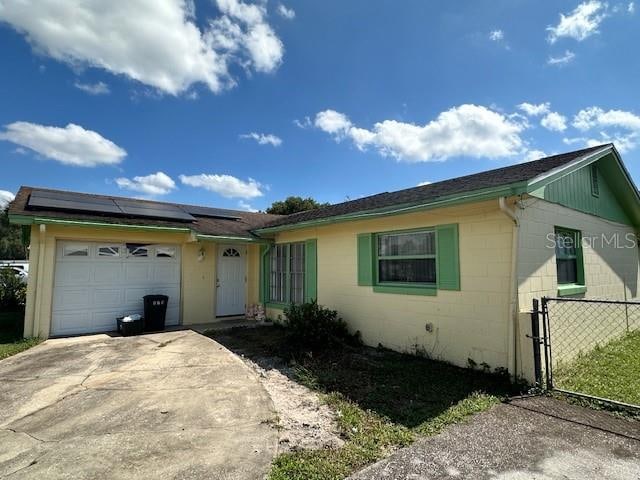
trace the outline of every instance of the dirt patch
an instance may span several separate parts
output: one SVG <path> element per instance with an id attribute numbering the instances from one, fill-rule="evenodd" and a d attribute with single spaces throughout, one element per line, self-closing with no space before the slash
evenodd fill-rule
<path id="1" fill-rule="evenodd" d="M 242 345 L 242 336 L 235 333 L 216 332 L 210 335 L 240 356 L 258 375 L 262 384 L 271 397 L 278 415 L 278 428 L 280 432 L 279 448 L 281 453 L 303 450 L 338 448 L 343 445 L 335 419 L 335 414 L 322 400 L 319 394 L 295 381 L 295 371 L 279 357 L 268 355 L 256 355 L 255 344 Z"/>

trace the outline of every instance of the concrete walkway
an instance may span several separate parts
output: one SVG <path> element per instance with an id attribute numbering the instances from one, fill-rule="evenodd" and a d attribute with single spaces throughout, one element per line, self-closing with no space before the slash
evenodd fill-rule
<path id="1" fill-rule="evenodd" d="M 498 406 L 474 417 L 468 422 L 448 428 L 441 434 L 421 440 L 354 475 L 352 480 L 464 480 L 592 480 L 640 480 L 640 422 L 621 419 L 608 414 L 570 405 L 565 402 L 548 398 L 532 398 Z"/>
<path id="2" fill-rule="evenodd" d="M 276 416 L 270 398 L 252 371 L 237 357 L 217 343 L 192 331 L 176 331 L 125 338 L 100 335 L 51 340 L 23 353 L 0 362 L 0 478 L 33 479 L 126 479 L 263 479 L 277 450 L 277 432 L 272 426 Z"/>

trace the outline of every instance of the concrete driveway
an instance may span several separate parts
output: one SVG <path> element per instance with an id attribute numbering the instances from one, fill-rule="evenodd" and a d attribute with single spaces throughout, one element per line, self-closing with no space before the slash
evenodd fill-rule
<path id="1" fill-rule="evenodd" d="M 501 404 L 486 412 L 474 416 L 470 421 L 447 428 L 441 434 L 421 440 L 350 477 L 354 480 L 611 480 L 640 480 L 640 422 L 616 417 L 607 413 L 571 405 L 563 401 L 545 397 L 514 400 L 511 404 Z"/>
<path id="2" fill-rule="evenodd" d="M 270 398 L 252 371 L 237 357 L 214 341 L 191 331 L 179 331 L 124 338 L 102 335 L 50 340 L 30 350 L 0 362 L 0 477 L 43 479 L 151 478 L 182 479 L 258 479 L 264 476 L 277 449 L 277 432 L 273 427 L 275 412 Z"/>

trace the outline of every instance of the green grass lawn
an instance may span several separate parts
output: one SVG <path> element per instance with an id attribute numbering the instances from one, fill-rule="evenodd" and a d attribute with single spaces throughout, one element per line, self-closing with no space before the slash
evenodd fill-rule
<path id="1" fill-rule="evenodd" d="M 257 329 L 237 329 L 226 332 L 212 333 L 212 337 L 232 350 L 250 357 L 275 356 L 288 359 L 293 363 L 297 381 L 321 393 L 335 414 L 344 441 L 343 448 L 327 450 L 306 450 L 280 455 L 275 459 L 269 480 L 325 480 L 342 479 L 357 470 L 385 456 L 397 448 L 410 444 L 418 437 L 438 433 L 446 426 L 463 420 L 473 413 L 484 411 L 515 391 L 505 376 L 455 367 L 449 364 L 415 356 L 396 353 L 388 350 L 363 347 L 345 347 L 311 355 L 293 351 L 287 343 L 284 328 L 273 327 Z"/>
<path id="2" fill-rule="evenodd" d="M 26 339 L 22 339 L 23 331 L 23 327 L 24 311 L 19 311 L 15 312 L 0 312 L 0 360 L 25 350 L 40 343 L 39 339 L 30 338 Z"/>
<path id="3" fill-rule="evenodd" d="M 581 356 L 568 365 L 557 368 L 554 372 L 554 383 L 556 387 L 631 404 L 640 405 L 640 330 L 629 334 L 624 337 L 597 348 L 586 354 Z"/>

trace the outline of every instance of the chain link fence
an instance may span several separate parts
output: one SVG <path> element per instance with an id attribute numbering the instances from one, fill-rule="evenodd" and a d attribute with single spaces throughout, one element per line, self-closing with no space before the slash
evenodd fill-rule
<path id="1" fill-rule="evenodd" d="M 543 325 L 542 340 L 546 374 L 547 388 L 575 395 L 640 409 L 640 302 L 593 300 L 569 298 L 554 298 L 544 297 L 540 303 Z"/>

